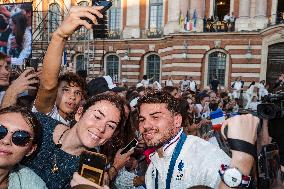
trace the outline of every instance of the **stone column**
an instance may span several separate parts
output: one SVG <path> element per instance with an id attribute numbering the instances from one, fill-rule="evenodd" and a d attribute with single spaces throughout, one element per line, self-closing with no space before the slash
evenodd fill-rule
<path id="1" fill-rule="evenodd" d="M 216 0 L 210 0 L 210 8 L 209 17 L 213 16 L 214 14 L 214 8 L 215 4 L 214 1 Z"/>
<path id="2" fill-rule="evenodd" d="M 181 28 L 181 26 L 179 26 L 179 21 L 180 7 L 180 3 L 184 0 L 168 0 L 168 21 L 164 28 L 164 34 L 167 34 L 165 35 L 172 33 L 179 32 Z"/>
<path id="3" fill-rule="evenodd" d="M 195 9 L 197 13 L 197 24 L 196 31 L 198 32 L 202 32 L 203 30 L 203 20 L 205 13 L 205 0 L 197 0 L 199 1 L 194 0 L 190 0 L 190 9 L 189 14 L 190 12 L 190 16 L 191 20 L 194 14 Z"/>
<path id="4" fill-rule="evenodd" d="M 233 11 L 234 13 L 234 0 L 230 0 L 230 16 Z"/>
<path id="5" fill-rule="evenodd" d="M 268 21 L 268 19 L 266 15 L 267 11 L 267 0 L 257 0 L 256 5 L 256 12 L 255 17 L 256 25 L 256 29 L 262 29 L 266 27 L 267 27 Z"/>
<path id="6" fill-rule="evenodd" d="M 236 31 L 240 31 L 251 30 L 250 26 L 249 28 L 250 20 L 250 13 L 251 1 L 249 0 L 239 0 L 239 17 L 236 21 L 236 26 L 235 24 Z"/>
<path id="7" fill-rule="evenodd" d="M 140 19 L 140 0 L 127 0 L 127 5 L 126 12 L 127 10 L 126 17 L 126 25 L 123 31 L 123 38 L 139 38 L 140 36 L 139 17 Z"/>
<path id="8" fill-rule="evenodd" d="M 187 12 L 188 10 L 189 12 L 189 8 L 190 0 L 181 0 L 180 3 L 180 9 L 183 16 L 184 18 L 186 16 Z"/>
<path id="9" fill-rule="evenodd" d="M 278 3 L 278 0 L 272 0 L 271 15 L 271 24 L 274 24 L 272 25 L 276 24 L 276 15 Z"/>

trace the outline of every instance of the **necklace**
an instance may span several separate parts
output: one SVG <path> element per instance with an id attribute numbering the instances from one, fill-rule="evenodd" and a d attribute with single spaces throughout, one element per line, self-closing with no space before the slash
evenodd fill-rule
<path id="1" fill-rule="evenodd" d="M 56 153 L 54 153 L 53 164 L 51 171 L 53 173 L 57 173 L 59 171 L 59 167 L 57 165 L 57 158 Z M 64 130 L 60 136 L 58 141 L 56 145 L 56 147 L 60 149 L 62 146 L 62 138 L 65 133 L 69 130 L 70 130 L 69 128 L 65 130 Z"/>

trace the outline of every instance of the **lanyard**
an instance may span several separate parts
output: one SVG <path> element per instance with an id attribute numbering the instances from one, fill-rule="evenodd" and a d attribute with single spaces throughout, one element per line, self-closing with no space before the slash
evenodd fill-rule
<path id="1" fill-rule="evenodd" d="M 166 181 L 166 189 L 170 189 L 171 180 L 173 173 L 176 161 L 181 151 L 183 145 L 187 137 L 187 136 L 183 131 L 178 142 L 176 146 L 172 155 L 172 156 L 168 170 Z M 156 168 L 155 188 L 156 189 L 158 189 L 158 171 Z"/>

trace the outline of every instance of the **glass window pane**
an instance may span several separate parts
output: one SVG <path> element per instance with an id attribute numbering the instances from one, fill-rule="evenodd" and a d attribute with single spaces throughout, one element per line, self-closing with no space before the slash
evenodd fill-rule
<path id="1" fill-rule="evenodd" d="M 113 6 L 109 9 L 108 13 L 109 25 L 109 29 L 112 31 L 119 31 L 120 29 L 121 13 L 121 0 L 116 0 L 113 2 Z"/>
<path id="2" fill-rule="evenodd" d="M 55 3 L 53 3 L 49 5 L 49 32 L 54 32 L 60 24 L 61 19 L 61 15 L 60 8 L 59 4 Z"/>
<path id="3" fill-rule="evenodd" d="M 151 55 L 147 57 L 147 63 L 146 74 L 148 78 L 152 78 L 154 75 L 154 81 L 156 81 L 160 82 L 160 57 L 157 55 Z"/>
<path id="4" fill-rule="evenodd" d="M 161 0 L 150 0 L 149 10 L 149 27 L 152 28 L 160 28 L 162 27 L 163 11 L 163 1 Z"/>
<path id="5" fill-rule="evenodd" d="M 116 82 L 118 81 L 119 67 L 119 58 L 115 55 L 109 55 L 106 60 L 106 73 L 108 76 L 109 74 L 111 78 L 112 76 L 113 81 Z"/>
<path id="6" fill-rule="evenodd" d="M 225 81 L 226 65 L 226 57 L 227 55 L 221 52 L 214 52 L 209 55 L 208 70 L 208 83 L 210 83 L 215 75 L 218 79 L 221 85 L 223 86 L 225 85 Z"/>
<path id="7" fill-rule="evenodd" d="M 76 58 L 76 72 L 80 71 L 85 70 L 84 55 L 78 55 Z"/>

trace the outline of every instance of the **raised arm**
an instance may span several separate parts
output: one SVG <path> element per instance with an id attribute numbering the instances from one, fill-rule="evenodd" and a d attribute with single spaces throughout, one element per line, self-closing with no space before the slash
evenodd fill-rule
<path id="1" fill-rule="evenodd" d="M 257 133 L 257 128 L 259 123 L 259 119 L 258 118 L 251 115 L 252 114 L 246 114 L 248 115 L 236 116 L 227 120 L 223 123 L 223 125 L 222 130 L 224 134 L 224 130 L 225 126 L 228 126 L 228 134 L 227 138 L 232 139 L 236 139 L 247 142 L 247 144 L 255 145 L 256 141 Z M 232 151 L 232 157 L 230 167 L 234 167 L 238 169 L 243 175 L 247 176 L 250 174 L 254 161 L 254 157 L 251 155 L 247 153 L 239 151 L 233 150 Z M 222 181 L 219 186 L 219 189 L 231 189 Z"/>
<path id="2" fill-rule="evenodd" d="M 96 15 L 101 18 L 102 14 L 98 11 L 103 7 L 72 7 L 69 13 L 57 30 L 53 33 L 52 38 L 47 50 L 45 57 L 44 56 L 42 75 L 39 90 L 36 97 L 35 106 L 37 110 L 41 112 L 46 113 L 50 112 L 54 106 L 57 94 L 58 84 L 58 78 L 60 71 L 62 56 L 65 45 L 68 38 L 70 36 L 75 32 L 77 28 L 83 26 L 90 30 L 93 26 L 85 20 L 81 19 L 82 17 L 86 17 L 93 21 L 94 24 L 97 24 L 96 17 L 93 15 Z"/>

